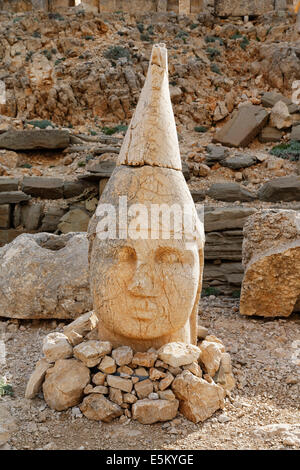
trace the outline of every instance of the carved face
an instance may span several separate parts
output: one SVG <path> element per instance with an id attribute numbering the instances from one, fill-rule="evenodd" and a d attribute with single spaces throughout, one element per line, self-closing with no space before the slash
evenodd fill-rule
<path id="1" fill-rule="evenodd" d="M 183 240 L 104 240 L 95 239 L 93 249 L 97 251 L 97 256 L 91 255 L 91 286 L 95 310 L 107 329 L 114 333 L 130 338 L 147 339 L 152 339 L 171 334 L 179 330 L 186 324 L 193 309 L 198 288 L 200 272 L 198 248 L 195 242 L 187 246 Z"/>

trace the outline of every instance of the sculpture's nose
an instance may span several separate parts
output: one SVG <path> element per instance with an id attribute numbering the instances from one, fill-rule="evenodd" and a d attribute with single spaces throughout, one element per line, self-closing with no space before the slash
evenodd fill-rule
<path id="1" fill-rule="evenodd" d="M 148 271 L 150 267 L 144 264 L 139 266 L 138 266 L 136 270 L 132 280 L 128 286 L 128 289 L 133 295 L 138 296 L 147 297 L 151 297 L 155 296 L 155 291 L 152 279 Z"/>

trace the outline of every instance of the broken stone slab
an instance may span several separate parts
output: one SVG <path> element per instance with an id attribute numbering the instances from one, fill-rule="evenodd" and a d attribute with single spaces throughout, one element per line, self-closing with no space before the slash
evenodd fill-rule
<path id="1" fill-rule="evenodd" d="M 59 236 L 46 233 L 38 234 L 24 234 L 15 239 L 12 243 L 0 248 L 0 310 L 3 317 L 28 319 L 41 318 L 47 319 L 51 318 L 74 319 L 83 313 L 91 310 L 92 305 L 89 286 L 88 269 L 88 242 L 85 234 L 75 233 Z"/>
<path id="2" fill-rule="evenodd" d="M 93 193 L 95 196 L 98 195 L 98 186 L 95 184 L 90 183 L 83 181 L 65 181 L 63 187 L 63 195 L 65 199 L 73 198 L 81 195 L 86 192 Z"/>
<path id="3" fill-rule="evenodd" d="M 213 413 L 219 409 L 223 409 L 225 405 L 224 401 L 225 393 L 223 388 L 213 382 L 210 383 L 201 378 L 195 376 L 189 371 L 185 370 L 179 375 L 177 375 L 172 385 L 172 389 L 176 397 L 180 401 L 179 410 L 185 417 L 195 423 L 202 422 L 214 414 Z"/>
<path id="4" fill-rule="evenodd" d="M 213 183 L 206 194 L 210 197 L 214 199 L 229 202 L 241 201 L 242 202 L 249 202 L 257 198 L 256 194 L 251 193 L 244 187 L 236 183 Z"/>
<path id="5" fill-rule="evenodd" d="M 204 200 L 206 195 L 206 191 L 204 190 L 191 190 L 191 195 L 193 199 L 194 203 L 196 203 Z"/>
<path id="6" fill-rule="evenodd" d="M 42 359 L 37 362 L 37 363 L 34 370 L 29 379 L 27 385 L 25 393 L 25 398 L 29 399 L 33 399 L 37 394 L 40 390 L 44 381 L 45 376 L 48 369 L 54 365 L 50 364 L 46 359 Z"/>
<path id="7" fill-rule="evenodd" d="M 242 230 L 231 230 L 227 231 L 215 232 L 210 232 L 206 234 L 206 243 L 204 252 L 205 260 L 220 259 L 225 260 L 238 261 L 242 259 L 242 252 L 243 234 Z"/>
<path id="8" fill-rule="evenodd" d="M 259 141 L 262 143 L 275 142 L 280 142 L 283 136 L 283 132 L 273 127 L 268 127 L 270 126 L 263 128 L 259 136 Z"/>
<path id="9" fill-rule="evenodd" d="M 118 366 L 123 366 L 127 365 L 131 363 L 133 357 L 133 353 L 132 349 L 128 346 L 122 346 L 113 350 L 112 355 Z"/>
<path id="10" fill-rule="evenodd" d="M 158 351 L 158 357 L 164 362 L 169 365 L 173 367 L 179 367 L 183 365 L 186 365 L 198 360 L 200 353 L 200 349 L 195 345 L 178 342 L 172 342 L 174 343 L 169 343 L 161 347 Z"/>
<path id="11" fill-rule="evenodd" d="M 122 408 L 118 405 L 109 400 L 100 394 L 95 394 L 93 393 L 85 397 L 80 407 L 81 412 L 89 419 L 106 422 L 107 423 L 111 422 L 115 418 L 120 417 L 123 413 Z"/>
<path id="12" fill-rule="evenodd" d="M 255 208 L 243 207 L 233 207 L 227 207 L 205 208 L 204 220 L 205 228 L 205 232 L 212 232 L 224 230 L 242 229 L 248 217 L 253 214 L 257 210 Z"/>
<path id="13" fill-rule="evenodd" d="M 11 211 L 11 206 L 8 204 L 2 204 L 4 205 L 0 205 L 0 229 L 7 229 L 10 227 Z"/>
<path id="14" fill-rule="evenodd" d="M 19 178 L 4 177 L 0 177 L 0 192 L 17 191 L 18 191 L 19 182 Z"/>
<path id="15" fill-rule="evenodd" d="M 75 346 L 82 342 L 87 333 L 88 333 L 97 327 L 98 319 L 94 312 L 90 311 L 82 315 L 68 325 L 64 327 L 63 332 L 73 346 Z"/>
<path id="16" fill-rule="evenodd" d="M 139 400 L 133 404 L 132 409 L 132 418 L 138 421 L 143 424 L 152 424 L 158 422 L 162 422 L 169 421 L 175 418 L 177 414 L 179 404 L 178 400 L 157 399 L 155 400 L 148 399 Z"/>
<path id="17" fill-rule="evenodd" d="M 286 202 L 295 201 L 300 201 L 300 176 L 296 176 L 292 175 L 278 178 L 271 180 L 266 183 L 259 189 L 258 194 L 259 199 L 263 201 L 274 202 L 278 202 L 282 201 Z"/>
<path id="18" fill-rule="evenodd" d="M 247 168 L 256 164 L 258 162 L 257 161 L 256 157 L 248 155 L 244 155 L 240 154 L 241 155 L 237 155 L 227 158 L 221 162 L 222 166 L 230 168 L 234 170 L 238 170 L 240 169 Z"/>
<path id="19" fill-rule="evenodd" d="M 29 194 L 34 197 L 39 197 L 47 199 L 58 199 L 63 198 L 63 192 L 64 184 L 63 180 L 59 178 L 45 177 L 24 177 L 22 184 L 22 191 L 27 194 Z"/>
<path id="20" fill-rule="evenodd" d="M 204 288 L 206 288 L 213 285 L 219 288 L 222 286 L 227 287 L 231 286 L 236 289 L 240 287 L 243 279 L 244 271 L 242 263 L 234 262 L 223 262 L 217 265 L 212 263 L 205 263 L 203 278 L 203 284 Z M 242 258 L 242 253 L 240 253 L 239 257 Z M 241 247 L 242 250 L 242 244 Z"/>
<path id="21" fill-rule="evenodd" d="M 252 315 L 268 317 L 290 316 L 300 296 L 300 216 L 298 211 L 279 210 L 262 210 L 251 216 L 246 223 L 244 227 L 243 262 L 245 269 L 240 302 L 240 314 L 245 315 Z"/>
<path id="22" fill-rule="evenodd" d="M 108 375 L 106 379 L 108 385 L 114 388 L 116 388 L 124 392 L 129 393 L 133 390 L 132 389 L 133 385 L 131 380 L 122 378 L 118 376 L 110 375 Z"/>
<path id="23" fill-rule="evenodd" d="M 79 404 L 83 396 L 83 390 L 90 381 L 90 370 L 81 362 L 75 359 L 59 359 L 52 368 L 47 370 L 45 380 L 43 384 L 43 390 L 44 398 L 49 407 L 58 411 L 61 411 Z"/>
<path id="24" fill-rule="evenodd" d="M 0 192 L 0 204 L 16 204 L 20 202 L 27 201 L 31 198 L 30 195 L 23 193 L 25 192 L 19 191 L 8 191 L 10 192 L 2 191 L 4 192 Z"/>
<path id="25" fill-rule="evenodd" d="M 204 340 L 200 346 L 200 351 L 201 351 L 199 359 L 203 369 L 207 373 L 212 377 L 216 374 L 220 366 L 221 359 L 224 348 L 221 344 L 214 342 Z"/>
<path id="26" fill-rule="evenodd" d="M 57 227 L 58 231 L 64 234 L 71 232 L 86 232 L 89 224 L 90 218 L 89 214 L 83 209 L 79 208 L 76 208 L 71 210 L 62 216 L 59 223 Z"/>
<path id="27" fill-rule="evenodd" d="M 93 162 L 91 163 L 87 166 L 87 170 L 92 173 L 96 173 L 98 177 L 99 176 L 100 176 L 104 178 L 110 177 L 112 173 L 116 166 L 116 161 L 107 160 L 106 161 L 94 163 Z"/>
<path id="28" fill-rule="evenodd" d="M 73 353 L 73 349 L 67 338 L 63 333 L 58 332 L 54 332 L 49 334 L 44 338 L 42 350 L 45 357 L 48 362 L 51 363 L 55 362 L 59 359 L 66 359 L 72 357 Z"/>
<path id="29" fill-rule="evenodd" d="M 90 340 L 83 343 L 81 343 L 74 347 L 74 356 L 81 361 L 88 367 L 93 367 L 99 364 L 101 360 L 105 355 L 110 354 L 112 347 L 111 343 L 107 341 Z"/>
<path id="30" fill-rule="evenodd" d="M 289 113 L 292 114 L 299 112 L 300 108 L 298 104 L 293 103 L 288 97 L 286 97 L 280 93 L 272 92 L 266 92 L 262 94 L 261 98 L 261 102 L 264 107 L 269 108 L 273 108 L 277 102 L 281 101 L 285 103 L 287 105 Z"/>
<path id="31" fill-rule="evenodd" d="M 212 166 L 216 163 L 220 163 L 220 165 L 223 160 L 225 160 L 229 153 L 229 151 L 226 147 L 214 145 L 215 144 L 209 144 L 206 148 L 207 152 L 206 157 L 206 163 L 208 166 Z"/>
<path id="32" fill-rule="evenodd" d="M 250 105 L 244 105 L 234 112 L 232 117 L 215 135 L 213 139 L 213 143 L 220 143 L 223 145 L 230 147 L 246 147 L 259 133 L 266 124 L 270 113 L 260 106 Z"/>
<path id="33" fill-rule="evenodd" d="M 49 149 L 59 149 L 68 147 L 70 139 L 68 131 L 56 130 L 40 129 L 42 130 L 26 130 L 22 131 L 14 130 L 10 130 L 0 135 L 0 148 L 14 150 Z"/>

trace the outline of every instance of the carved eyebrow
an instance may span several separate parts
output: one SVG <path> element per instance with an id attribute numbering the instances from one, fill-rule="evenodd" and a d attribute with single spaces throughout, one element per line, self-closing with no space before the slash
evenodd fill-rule
<path id="1" fill-rule="evenodd" d="M 158 261 L 159 261 L 162 256 L 165 255 L 176 255 L 181 262 L 183 257 L 181 251 L 175 248 L 171 247 L 160 247 L 156 249 L 155 254 L 155 260 Z"/>

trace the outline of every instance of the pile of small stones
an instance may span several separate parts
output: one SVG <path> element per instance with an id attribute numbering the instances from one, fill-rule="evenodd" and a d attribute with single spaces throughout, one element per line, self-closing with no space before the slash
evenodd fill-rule
<path id="1" fill-rule="evenodd" d="M 118 417 L 122 419 L 134 419 L 144 424 L 173 420 L 179 411 L 190 420 L 196 423 L 207 419 L 217 410 L 224 407 L 224 398 L 234 386 L 230 357 L 221 341 L 213 335 L 208 335 L 205 327 L 198 327 L 199 346 L 177 342 L 169 343 L 156 350 L 152 348 L 145 352 L 135 352 L 128 346 L 113 348 L 110 342 L 97 340 L 97 316 L 92 312 L 88 312 L 65 327 L 63 333 L 56 332 L 48 334 L 44 339 L 43 346 L 44 357 L 38 362 L 28 382 L 25 397 L 33 399 L 42 387 L 44 398 L 50 408 L 59 411 L 79 405 L 81 411 L 88 419 L 109 422 Z"/>

